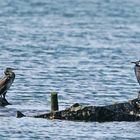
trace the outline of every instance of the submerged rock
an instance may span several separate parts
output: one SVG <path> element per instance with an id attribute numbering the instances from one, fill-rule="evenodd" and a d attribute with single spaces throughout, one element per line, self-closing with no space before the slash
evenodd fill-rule
<path id="1" fill-rule="evenodd" d="M 1 98 L 0 96 L 0 106 L 5 107 L 3 106 L 10 105 L 10 104 L 5 98 Z"/>
<path id="2" fill-rule="evenodd" d="M 140 119 L 140 112 L 138 107 L 137 109 L 137 105 L 138 99 L 135 99 L 125 103 L 120 103 L 112 105 L 104 106 L 83 106 L 79 104 L 76 104 L 76 107 L 75 104 L 69 108 L 68 108 L 64 110 L 47 113 L 39 115 L 33 116 L 32 117 L 38 118 L 55 119 L 67 120 L 80 121 L 95 121 L 99 122 L 114 121 L 139 121 Z M 22 114 L 20 117 L 26 116 Z"/>
<path id="3" fill-rule="evenodd" d="M 118 121 L 140 121 L 140 97 L 138 94 L 138 98 L 131 100 L 127 102 L 122 103 L 118 103 L 110 105 L 104 106 L 84 106 L 78 103 L 77 103 L 66 109 L 65 110 L 57 111 L 52 112 L 39 115 L 33 116 L 32 117 L 38 118 L 55 119 L 67 120 L 80 121 L 92 121 L 101 122 Z M 21 117 L 26 116 L 22 114 Z"/>
<path id="4" fill-rule="evenodd" d="M 19 111 L 17 111 L 16 116 L 17 118 L 21 118 L 25 116 L 24 114 Z"/>

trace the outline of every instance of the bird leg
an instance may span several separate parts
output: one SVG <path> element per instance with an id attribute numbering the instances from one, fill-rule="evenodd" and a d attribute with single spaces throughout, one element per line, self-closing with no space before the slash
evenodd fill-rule
<path id="1" fill-rule="evenodd" d="M 4 99 L 5 99 L 5 98 L 7 91 L 5 91 L 2 95 Z"/>
<path id="2" fill-rule="evenodd" d="M 140 101 L 136 102 L 137 108 L 140 109 L 140 102 L 138 102 Z"/>
<path id="3" fill-rule="evenodd" d="M 138 93 L 138 98 L 137 96 L 138 101 L 136 103 L 137 108 L 140 109 L 140 90 Z"/>

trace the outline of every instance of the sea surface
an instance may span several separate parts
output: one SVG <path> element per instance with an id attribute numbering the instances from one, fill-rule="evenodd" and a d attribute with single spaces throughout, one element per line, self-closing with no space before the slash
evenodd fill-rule
<path id="1" fill-rule="evenodd" d="M 39 114 L 50 111 L 50 96 L 51 92 L 58 92 L 59 104 L 59 109 L 61 110 L 71 106 L 73 103 L 80 103 L 84 105 L 108 105 L 117 102 L 122 102 L 136 98 L 140 87 L 135 77 L 134 70 L 134 65 L 130 62 L 140 59 L 140 0 L 0 0 L 0 72 L 1 78 L 6 67 L 10 67 L 15 68 L 16 79 L 7 94 L 6 99 L 13 104 L 5 107 L 0 107 L 0 140 L 58 140 L 80 140 L 84 139 L 91 140 L 140 140 L 140 122 L 111 122 L 107 123 L 89 122 L 79 122 L 55 120 L 29 118 L 16 118 L 16 111 L 18 110 L 29 116 Z"/>

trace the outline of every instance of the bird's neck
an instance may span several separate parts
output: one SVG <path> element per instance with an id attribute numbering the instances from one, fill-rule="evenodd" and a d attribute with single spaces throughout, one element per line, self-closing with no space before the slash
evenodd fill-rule
<path id="1" fill-rule="evenodd" d="M 136 64 L 136 66 L 140 67 L 140 64 Z"/>

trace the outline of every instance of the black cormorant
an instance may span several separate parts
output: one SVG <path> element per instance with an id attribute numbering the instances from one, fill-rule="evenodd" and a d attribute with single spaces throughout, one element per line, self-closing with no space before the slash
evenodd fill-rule
<path id="1" fill-rule="evenodd" d="M 4 72 L 5 75 L 4 76 L 1 80 L 0 78 L 0 96 L 3 98 L 5 98 L 6 93 L 8 89 L 9 89 L 13 82 L 15 78 L 15 73 L 12 71 L 15 69 L 11 68 L 6 68 Z"/>

